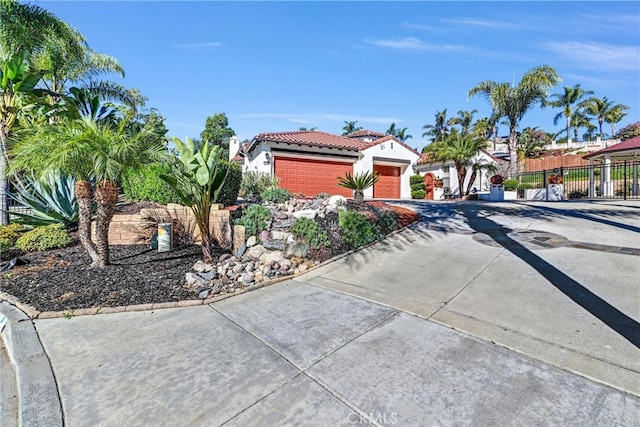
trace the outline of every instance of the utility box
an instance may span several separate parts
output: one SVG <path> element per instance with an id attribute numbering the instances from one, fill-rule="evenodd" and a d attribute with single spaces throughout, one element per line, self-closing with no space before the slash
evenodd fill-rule
<path id="1" fill-rule="evenodd" d="M 158 225 L 157 242 L 158 252 L 164 252 L 171 251 L 173 247 L 172 230 L 172 223 L 159 223 Z"/>

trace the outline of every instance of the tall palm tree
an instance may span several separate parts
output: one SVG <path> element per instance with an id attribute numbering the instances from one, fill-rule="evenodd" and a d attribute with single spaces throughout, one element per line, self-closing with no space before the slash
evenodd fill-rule
<path id="1" fill-rule="evenodd" d="M 574 106 L 585 96 L 593 94 L 593 91 L 588 90 L 584 90 L 580 87 L 580 83 L 572 87 L 565 86 L 562 93 L 551 94 L 551 97 L 556 99 L 547 103 L 548 106 L 562 109 L 556 115 L 553 122 L 555 126 L 563 115 L 566 120 L 566 127 L 567 141 L 570 138 L 571 122 L 574 112 Z"/>
<path id="2" fill-rule="evenodd" d="M 432 136 L 432 142 L 442 141 L 447 135 L 448 131 L 447 108 L 441 111 L 436 111 L 435 116 L 435 124 L 427 124 L 422 127 L 426 130 L 421 137 Z"/>
<path id="3" fill-rule="evenodd" d="M 473 111 L 459 110 L 457 113 L 457 117 L 452 117 L 454 118 L 449 119 L 448 124 L 451 125 L 459 125 L 461 129 L 461 134 L 466 135 L 470 131 L 473 120 L 473 117 L 478 111 L 474 109 Z"/>
<path id="4" fill-rule="evenodd" d="M 571 119 L 571 125 L 573 129 L 574 138 L 577 142 L 578 139 L 579 131 L 580 128 L 585 128 L 593 130 L 595 127 L 591 122 L 589 117 L 584 111 L 584 109 L 580 108 L 574 111 Z"/>
<path id="5" fill-rule="evenodd" d="M 357 121 L 345 121 L 345 126 L 343 127 L 343 131 L 342 135 L 345 136 L 351 133 L 356 132 L 362 130 L 362 127 L 356 127 Z"/>
<path id="6" fill-rule="evenodd" d="M 397 131 L 395 122 L 393 122 L 385 133 L 386 135 L 397 136 Z"/>
<path id="7" fill-rule="evenodd" d="M 614 105 L 614 102 L 610 100 L 606 97 L 600 98 L 592 97 L 580 103 L 580 105 L 583 109 L 584 113 L 591 116 L 597 120 L 599 125 L 599 134 L 600 138 L 604 138 L 604 134 L 602 126 L 605 121 L 605 119 Z"/>
<path id="8" fill-rule="evenodd" d="M 506 82 L 502 83 L 491 81 L 484 81 L 469 90 L 468 97 L 482 95 L 488 99 L 493 110 L 493 115 L 497 120 L 505 118 L 509 126 L 509 134 L 508 143 L 510 155 L 510 174 L 514 174 L 518 168 L 518 142 L 517 131 L 520 121 L 531 108 L 537 104 L 544 105 L 548 90 L 557 84 L 560 80 L 556 70 L 552 66 L 543 65 L 527 71 L 516 86 Z"/>
<path id="9" fill-rule="evenodd" d="M 432 143 L 427 148 L 427 152 L 432 154 L 432 158 L 434 162 L 444 162 L 453 161 L 455 166 L 458 179 L 460 195 L 463 196 L 463 188 L 467 172 L 467 167 L 472 164 L 472 160 L 485 145 L 485 141 L 476 135 L 472 134 L 463 135 L 455 129 L 443 140 Z"/>
<path id="10" fill-rule="evenodd" d="M 32 173 L 41 175 L 53 170 L 58 170 L 76 178 L 75 190 L 79 208 L 79 238 L 82 245 L 92 259 L 92 266 L 103 267 L 109 264 L 108 230 L 118 198 L 118 182 L 123 171 L 128 168 L 135 167 L 141 163 L 160 159 L 164 154 L 164 136 L 156 134 L 156 127 L 151 125 L 140 128 L 132 126 L 130 116 L 109 122 L 98 122 L 86 117 L 73 120 L 65 119 L 58 123 L 45 125 L 21 131 L 18 142 L 12 150 L 12 170 Z M 97 205 L 97 212 L 95 244 L 91 239 L 91 208 L 94 201 Z"/>
<path id="11" fill-rule="evenodd" d="M 616 124 L 620 122 L 620 121 L 628 114 L 624 112 L 630 108 L 626 105 L 620 104 L 616 104 L 610 108 L 609 112 L 605 115 L 605 119 L 604 121 L 610 124 L 612 132 L 611 133 L 612 139 L 616 133 Z"/>

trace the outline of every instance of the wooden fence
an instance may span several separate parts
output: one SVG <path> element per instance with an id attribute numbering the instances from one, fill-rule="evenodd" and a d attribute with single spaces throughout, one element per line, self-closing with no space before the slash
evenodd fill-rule
<path id="1" fill-rule="evenodd" d="M 580 155 L 553 156 L 536 159 L 526 159 L 524 167 L 525 172 L 559 169 L 560 168 L 584 166 L 588 166 L 589 164 L 588 160 L 585 160 L 581 157 L 585 154 Z"/>

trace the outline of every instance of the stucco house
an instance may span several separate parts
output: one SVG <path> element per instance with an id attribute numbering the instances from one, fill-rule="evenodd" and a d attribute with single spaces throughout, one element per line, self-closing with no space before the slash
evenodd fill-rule
<path id="1" fill-rule="evenodd" d="M 596 193 L 596 184 L 595 167 L 597 162 L 602 170 L 599 177 L 599 185 L 603 196 L 609 197 L 614 195 L 614 179 L 611 173 L 612 163 L 621 162 L 628 162 L 632 170 L 630 178 L 631 182 L 631 193 L 634 197 L 640 194 L 640 186 L 638 174 L 638 163 L 640 160 L 640 135 L 629 139 L 583 156 L 583 158 L 589 161 L 589 176 L 588 197 L 595 197 Z"/>
<path id="2" fill-rule="evenodd" d="M 360 131 L 344 136 L 317 131 L 291 131 L 263 133 L 256 135 L 248 145 L 240 146 L 238 138 L 231 138 L 229 151 L 231 159 L 242 162 L 244 172 L 252 171 L 274 175 L 280 178 L 280 186 L 294 193 L 301 193 L 307 196 L 315 196 L 320 193 L 339 194 L 350 198 L 353 192 L 337 185 L 339 176 L 343 176 L 348 172 L 355 174 L 363 172 L 372 171 L 380 175 L 380 180 L 374 187 L 366 190 L 363 195 L 368 198 L 411 198 L 409 178 L 413 173 L 413 166 L 420 157 L 418 152 L 395 137 L 372 131 Z"/>
<path id="3" fill-rule="evenodd" d="M 442 198 L 444 191 L 435 189 L 434 182 L 438 179 L 443 180 L 443 188 L 449 190 L 452 197 L 460 197 L 466 189 L 472 174 L 472 166 L 467 166 L 467 173 L 461 190 L 458 180 L 457 172 L 453 161 L 443 162 L 434 162 L 429 154 L 423 154 L 417 161 L 414 167 L 415 173 L 425 176 L 426 191 L 427 193 L 425 199 L 438 200 Z M 481 150 L 471 161 L 471 163 L 487 164 L 491 164 L 497 167 L 508 162 L 493 155 L 485 150 Z M 489 178 L 495 173 L 488 173 L 482 169 L 477 175 L 472 185 L 478 192 L 488 191 L 490 185 Z"/>

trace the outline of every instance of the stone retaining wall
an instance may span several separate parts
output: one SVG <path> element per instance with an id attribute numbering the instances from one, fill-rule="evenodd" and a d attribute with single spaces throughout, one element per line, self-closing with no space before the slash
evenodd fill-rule
<path id="1" fill-rule="evenodd" d="M 126 215 L 114 215 L 109 228 L 108 240 L 110 245 L 123 245 L 145 243 L 150 243 L 144 240 L 140 241 L 135 229 L 149 223 L 142 217 L 156 210 L 161 212 L 165 209 L 142 209 L 140 214 Z M 232 228 L 230 222 L 230 211 L 223 209 L 223 205 L 217 204 L 212 207 L 210 215 L 211 226 L 213 230 L 213 234 L 217 242 L 223 246 L 231 246 L 232 242 Z M 193 230 L 193 238 L 197 243 L 200 238 L 200 234 L 195 225 L 195 221 L 190 208 L 175 204 L 168 204 L 166 209 L 172 218 L 176 219 L 184 224 L 190 225 Z M 92 236 L 95 236 L 95 221 L 92 225 Z"/>

